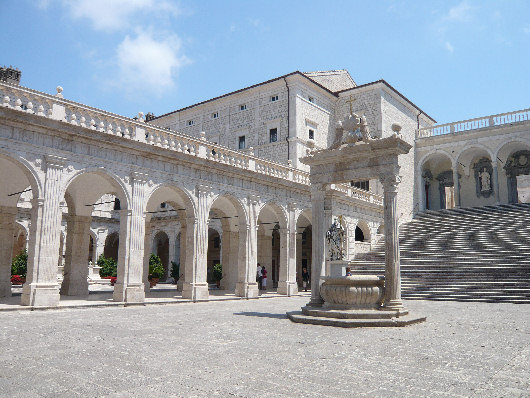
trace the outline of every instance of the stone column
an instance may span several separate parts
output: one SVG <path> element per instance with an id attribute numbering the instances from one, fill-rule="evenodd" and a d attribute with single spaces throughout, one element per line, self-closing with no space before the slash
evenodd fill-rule
<path id="1" fill-rule="evenodd" d="M 88 273 L 87 255 L 89 251 L 91 216 L 86 216 L 68 215 L 67 220 L 66 251 L 65 257 L 64 276 L 60 291 L 61 295 L 74 296 L 86 296 L 89 294 L 87 277 Z"/>
<path id="2" fill-rule="evenodd" d="M 403 309 L 401 297 L 400 257 L 397 201 L 398 185 L 401 180 L 399 176 L 395 175 L 384 175 L 380 178 L 383 185 L 384 193 L 384 219 L 385 241 L 385 302 L 384 307 L 388 309 L 397 310 Z"/>
<path id="3" fill-rule="evenodd" d="M 280 257 L 279 272 L 278 293 L 290 296 L 298 293 L 298 287 L 296 279 L 296 272 L 297 268 L 296 259 L 297 242 L 296 215 L 296 205 L 292 203 L 288 205 L 287 222 L 287 229 L 280 229 Z"/>
<path id="4" fill-rule="evenodd" d="M 492 162 L 493 172 L 492 179 L 496 205 L 499 205 L 500 203 L 499 180 L 498 182 L 498 168 L 496 160 L 495 162 Z"/>
<path id="5" fill-rule="evenodd" d="M 144 292 L 147 293 L 150 291 L 150 285 L 148 277 L 149 273 L 149 259 L 151 251 L 151 245 L 152 241 L 151 237 L 152 231 L 152 226 L 151 221 L 146 219 L 145 227 L 144 240 L 144 247 L 143 270 L 143 275 L 142 279 L 144 286 Z M 149 217 L 150 219 L 150 215 L 145 217 Z"/>
<path id="6" fill-rule="evenodd" d="M 101 228 L 97 230 L 97 240 L 95 243 L 95 262 L 94 260 L 95 264 L 99 258 L 104 252 L 106 238 L 108 234 L 106 229 Z"/>
<path id="7" fill-rule="evenodd" d="M 171 277 L 172 263 L 173 262 L 177 263 L 178 262 L 175 257 L 176 247 L 176 234 L 174 230 L 171 230 L 169 234 L 168 233 L 169 241 L 169 256 L 168 271 L 167 278 Z"/>
<path id="8" fill-rule="evenodd" d="M 179 280 L 177 284 L 177 291 L 182 292 L 184 284 L 185 276 L 186 265 L 187 257 L 186 259 L 187 251 L 187 225 L 185 219 L 185 214 L 183 211 L 179 213 L 179 219 L 181 224 L 180 233 L 180 237 L 179 241 L 180 245 L 179 249 L 180 249 L 179 257 L 180 263 L 180 271 L 179 271 L 181 275 Z"/>
<path id="9" fill-rule="evenodd" d="M 418 193 L 419 212 L 423 212 L 426 210 L 425 185 L 421 170 L 420 171 L 417 177 Z"/>
<path id="10" fill-rule="evenodd" d="M 145 216 L 144 212 L 145 204 L 145 187 L 148 176 L 145 173 L 133 172 L 131 177 L 132 191 L 130 209 L 120 210 L 120 234 L 118 260 L 118 264 L 117 281 L 114 287 L 113 301 L 126 302 L 144 302 L 145 298 L 144 286 L 142 281 L 143 271 L 145 228 Z"/>
<path id="11" fill-rule="evenodd" d="M 257 253 L 257 234 L 258 230 L 257 219 L 258 219 L 257 208 L 259 197 L 251 194 L 248 199 L 248 221 L 246 225 L 242 225 L 244 220 L 239 220 L 239 250 L 238 273 L 238 281 L 236 285 L 236 295 L 240 297 L 253 298 L 259 296 L 258 286 L 256 281 Z"/>
<path id="12" fill-rule="evenodd" d="M 460 188 L 458 170 L 458 164 L 456 163 L 457 164 L 453 164 L 453 182 L 454 190 L 455 208 L 459 208 L 461 207 L 460 198 Z M 447 208 L 447 203 L 446 206 Z"/>
<path id="13" fill-rule="evenodd" d="M 236 286 L 238 279 L 238 265 L 239 243 L 239 236 L 238 232 L 231 231 L 228 229 L 223 229 L 221 245 L 222 245 L 222 251 L 221 258 L 223 269 L 223 278 L 221 281 L 221 285 L 222 289 L 227 290 L 235 291 Z"/>
<path id="14" fill-rule="evenodd" d="M 0 297 L 11 297 L 11 273 L 12 255 L 14 243 L 14 237 L 17 209 L 16 207 L 8 207 L 0 206 Z"/>
<path id="15" fill-rule="evenodd" d="M 325 198 L 325 189 L 323 185 L 311 185 L 312 217 L 312 252 L 311 275 L 311 299 L 308 306 L 320 306 L 324 303 L 320 295 L 320 290 L 321 276 L 324 276 L 326 255 L 325 250 L 326 246 L 325 239 L 326 231 L 329 226 L 326 222 L 326 218 L 324 206 Z"/>
<path id="16" fill-rule="evenodd" d="M 32 203 L 28 257 L 28 268 L 26 282 L 23 288 L 21 301 L 22 305 L 37 306 L 58 306 L 60 298 L 57 280 L 57 267 L 59 255 L 59 240 L 61 229 L 62 212 L 60 206 L 62 190 L 62 180 L 63 168 L 66 158 L 53 155 L 46 155 L 46 171 L 43 198 L 34 198 Z"/>
<path id="17" fill-rule="evenodd" d="M 208 235 L 208 196 L 210 192 L 210 188 L 200 184 L 197 188 L 197 212 L 196 216 L 188 217 L 186 225 L 187 234 L 186 249 L 185 279 L 182 292 L 182 297 L 193 300 L 206 300 L 209 298 L 208 285 L 206 280 L 207 274 L 207 257 Z"/>

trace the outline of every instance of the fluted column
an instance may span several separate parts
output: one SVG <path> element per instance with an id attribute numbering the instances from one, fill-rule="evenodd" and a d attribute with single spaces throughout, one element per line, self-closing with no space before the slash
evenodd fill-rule
<path id="1" fill-rule="evenodd" d="M 452 168 L 453 176 L 454 196 L 455 204 L 455 208 L 459 208 L 461 207 L 460 194 L 459 173 L 458 175 L 458 163 L 454 164 L 453 164 Z M 446 207 L 447 209 L 447 205 L 446 203 Z"/>
<path id="2" fill-rule="evenodd" d="M 423 212 L 426 210 L 425 187 L 424 179 L 420 170 L 417 177 L 418 197 L 419 208 L 419 212 Z"/>
<path id="3" fill-rule="evenodd" d="M 498 169 L 497 162 L 492 162 L 493 172 L 492 178 L 494 193 L 495 197 L 495 201 L 497 205 L 500 204 L 500 195 L 499 188 L 498 173 Z"/>
<path id="4" fill-rule="evenodd" d="M 179 255 L 180 269 L 179 271 L 181 275 L 177 284 L 177 290 L 182 292 L 184 284 L 185 278 L 186 263 L 187 259 L 186 260 L 187 252 L 187 226 L 186 221 L 185 214 L 183 211 L 179 213 L 180 226 L 179 251 Z"/>
<path id="5" fill-rule="evenodd" d="M 398 216 L 397 203 L 398 184 L 401 180 L 399 176 L 395 175 L 383 175 L 380 179 L 383 185 L 384 193 L 384 218 L 385 240 L 385 308 L 398 310 L 403 309 L 401 297 L 400 255 L 399 244 Z"/>
<path id="6" fill-rule="evenodd" d="M 130 209 L 125 209 L 120 211 L 120 234 L 118 260 L 118 264 L 117 281 L 114 287 L 114 292 L 113 297 L 115 301 L 126 302 L 144 302 L 145 298 L 144 285 L 142 281 L 143 271 L 145 228 L 145 216 L 144 212 L 145 204 L 145 187 L 148 176 L 145 173 L 133 172 L 130 179 L 132 186 L 132 192 Z"/>
<path id="7" fill-rule="evenodd" d="M 257 206 L 259 198 L 254 195 L 250 195 L 247 200 L 248 204 L 247 208 L 248 212 L 248 221 L 245 225 L 241 225 L 243 220 L 238 220 L 239 226 L 239 250 L 238 273 L 238 279 L 235 292 L 237 296 L 249 298 L 258 297 L 259 293 L 256 278 L 257 254 L 257 234 L 258 230 L 257 219 L 258 221 Z"/>
<path id="8" fill-rule="evenodd" d="M 0 297 L 11 297 L 11 272 L 12 256 L 14 241 L 14 235 L 17 211 L 17 207 L 6 207 L 0 206 Z"/>
<path id="9" fill-rule="evenodd" d="M 167 278 L 171 277 L 172 263 L 173 262 L 177 262 L 176 257 L 175 259 L 176 245 L 176 234 L 174 230 L 171 230 L 169 234 L 169 258 L 168 271 Z"/>
<path id="10" fill-rule="evenodd" d="M 211 191 L 209 187 L 203 185 L 199 185 L 196 190 L 197 200 L 197 216 L 187 217 L 187 236 L 186 249 L 185 280 L 183 286 L 182 297 L 193 300 L 205 300 L 209 298 L 208 285 L 206 280 L 207 272 L 208 221 L 208 197 Z"/>
<path id="11" fill-rule="evenodd" d="M 320 290 L 321 276 L 324 276 L 325 270 L 325 259 L 326 255 L 325 250 L 326 245 L 325 240 L 326 230 L 329 226 L 326 222 L 326 218 L 324 206 L 325 198 L 325 191 L 323 185 L 312 185 L 311 189 L 312 215 L 312 251 L 311 274 L 311 299 L 308 306 L 320 306 L 324 303 L 320 295 Z"/>
<path id="12" fill-rule="evenodd" d="M 147 293 L 150 291 L 150 285 L 148 277 L 149 273 L 149 259 L 151 252 L 151 244 L 152 240 L 151 238 L 152 230 L 152 226 L 151 222 L 146 220 L 145 226 L 144 239 L 144 247 L 143 270 L 143 275 L 142 279 L 144 286 L 144 292 Z"/>
<path id="13" fill-rule="evenodd" d="M 61 228 L 61 221 L 62 213 L 60 207 L 63 169 L 66 158 L 53 155 L 46 155 L 46 171 L 43 198 L 34 198 L 32 203 L 29 246 L 28 251 L 28 269 L 21 300 L 22 305 L 39 306 L 58 306 L 60 297 L 57 279 L 57 267 L 59 255 L 59 240 Z"/>
<path id="14" fill-rule="evenodd" d="M 298 293 L 298 287 L 296 279 L 296 212 L 295 206 L 291 204 L 288 208 L 288 219 L 287 228 L 280 229 L 280 263 L 279 274 L 278 293 L 287 295 L 288 296 Z"/>
<path id="15" fill-rule="evenodd" d="M 88 257 L 90 237 L 91 216 L 84 216 L 68 215 L 67 220 L 66 251 L 65 256 L 64 277 L 60 291 L 61 295 L 76 296 L 85 296 L 89 294 L 88 285 Z"/>

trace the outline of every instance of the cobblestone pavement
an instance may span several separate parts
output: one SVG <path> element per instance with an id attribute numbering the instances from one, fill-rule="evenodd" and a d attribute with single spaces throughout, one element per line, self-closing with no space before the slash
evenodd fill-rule
<path id="1" fill-rule="evenodd" d="M 0 396 L 5 397 L 353 397 L 361 396 L 376 397 L 530 397 L 530 305 L 415 301 L 405 302 L 410 309 L 428 315 L 427 322 L 405 328 L 381 328 L 345 329 L 292 323 L 285 316 L 286 311 L 297 310 L 309 300 L 305 297 L 236 301 L 221 301 L 118 308 L 120 307 L 0 312 Z"/>

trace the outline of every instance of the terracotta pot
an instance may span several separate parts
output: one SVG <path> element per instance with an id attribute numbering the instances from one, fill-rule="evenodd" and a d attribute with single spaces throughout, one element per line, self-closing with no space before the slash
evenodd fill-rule
<path id="1" fill-rule="evenodd" d="M 150 287 L 154 287 L 159 282 L 160 278 L 156 278 L 152 277 L 149 282 L 150 282 Z"/>

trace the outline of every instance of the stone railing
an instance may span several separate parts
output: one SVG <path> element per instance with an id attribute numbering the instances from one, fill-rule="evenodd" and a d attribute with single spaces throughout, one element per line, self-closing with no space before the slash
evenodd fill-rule
<path id="1" fill-rule="evenodd" d="M 522 110 L 488 116 L 434 126 L 417 130 L 416 134 L 416 138 L 423 138 L 448 134 L 457 134 L 466 132 L 472 130 L 488 127 L 499 126 L 511 124 L 530 120 L 530 108 Z"/>
<path id="2" fill-rule="evenodd" d="M 120 137 L 125 140 L 131 140 L 181 153 L 190 157 L 201 158 L 211 161 L 308 186 L 310 185 L 309 173 L 295 168 L 256 157 L 251 150 L 247 152 L 236 151 L 220 145 L 207 141 L 204 133 L 198 138 L 172 131 L 146 123 L 143 119 L 143 114 L 139 113 L 137 118 L 133 119 L 64 99 L 62 93 L 62 88 L 58 87 L 55 96 L 13 84 L 0 82 L 0 106 L 9 108 L 22 112 L 48 118 L 102 133 Z M 344 185 L 344 195 L 379 204 L 383 203 L 377 195 Z"/>
<path id="3" fill-rule="evenodd" d="M 346 184 L 332 184 L 331 188 L 336 191 L 343 193 L 346 196 L 366 202 L 371 203 L 378 205 L 383 205 L 383 197 L 372 192 L 363 190 L 356 187 L 352 187 Z"/>

